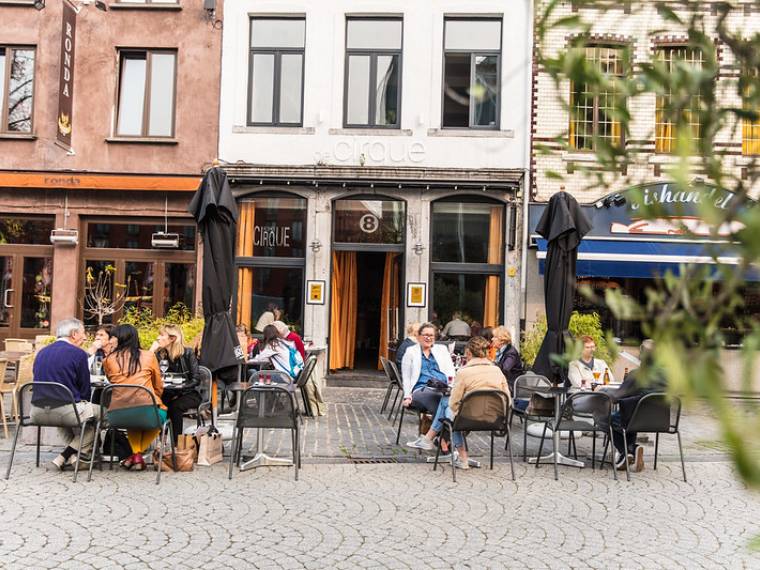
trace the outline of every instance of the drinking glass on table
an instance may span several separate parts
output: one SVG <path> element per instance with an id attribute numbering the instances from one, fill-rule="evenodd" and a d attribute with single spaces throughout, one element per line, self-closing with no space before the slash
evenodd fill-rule
<path id="1" fill-rule="evenodd" d="M 167 372 L 169 368 L 169 361 L 166 359 L 161 359 L 159 363 L 159 368 L 163 379 L 163 377 L 165 377 Z"/>
<path id="2" fill-rule="evenodd" d="M 96 356 L 93 361 L 93 374 L 96 376 L 101 376 L 102 374 L 102 367 L 103 363 L 102 358 L 101 356 Z"/>

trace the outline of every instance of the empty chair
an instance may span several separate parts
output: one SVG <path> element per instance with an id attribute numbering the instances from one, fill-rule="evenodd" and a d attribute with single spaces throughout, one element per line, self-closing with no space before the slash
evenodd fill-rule
<path id="1" fill-rule="evenodd" d="M 513 417 L 517 416 L 523 420 L 523 462 L 527 462 L 527 430 L 529 422 L 540 423 L 544 423 L 554 418 L 554 412 L 547 414 L 533 412 L 529 404 L 533 394 L 541 393 L 543 388 L 551 388 L 551 382 L 544 376 L 532 373 L 527 373 L 520 376 L 515 380 L 513 398 L 513 405 L 510 415 L 510 425 L 511 427 Z"/>
<path id="2" fill-rule="evenodd" d="M 185 417 L 196 419 L 197 426 L 205 425 L 203 414 L 205 412 L 210 415 L 212 407 L 211 397 L 213 380 L 211 371 L 206 366 L 199 366 L 198 369 L 200 380 L 198 387 L 201 397 L 201 402 L 195 410 L 189 410 L 185 413 Z"/>
<path id="3" fill-rule="evenodd" d="M 394 394 L 393 402 L 390 408 L 389 419 L 390 419 L 396 406 L 399 394 L 403 392 L 403 388 L 400 382 L 400 375 L 397 367 L 395 363 L 381 356 L 381 364 L 388 380 L 388 384 L 382 405 L 380 411 L 381 415 L 387 408 L 391 394 Z"/>

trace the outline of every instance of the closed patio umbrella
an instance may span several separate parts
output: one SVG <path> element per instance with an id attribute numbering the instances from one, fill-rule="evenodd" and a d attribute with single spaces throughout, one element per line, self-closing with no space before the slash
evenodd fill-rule
<path id="1" fill-rule="evenodd" d="M 544 291 L 547 322 L 547 331 L 534 363 L 533 371 L 547 377 L 554 383 L 567 382 L 567 372 L 549 358 L 553 354 L 560 355 L 564 353 L 565 347 L 564 339 L 567 334 L 572 311 L 576 284 L 576 265 L 578 248 L 582 239 L 592 228 L 591 224 L 572 195 L 562 191 L 553 195 L 536 228 L 537 233 L 547 240 L 547 256 L 545 261 L 544 282 Z"/>
<path id="2" fill-rule="evenodd" d="M 230 313 L 230 304 L 233 287 L 236 226 L 238 217 L 238 210 L 224 170 L 215 166 L 207 171 L 188 208 L 195 219 L 203 239 L 203 280 L 202 299 L 205 324 L 202 339 L 200 363 L 214 372 L 230 367 L 237 367 L 244 357 Z"/>

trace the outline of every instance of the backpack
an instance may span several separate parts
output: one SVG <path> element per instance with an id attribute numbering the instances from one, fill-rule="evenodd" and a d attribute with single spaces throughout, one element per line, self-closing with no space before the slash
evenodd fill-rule
<path id="1" fill-rule="evenodd" d="M 283 370 L 289 374 L 294 379 L 296 379 L 304 367 L 304 361 L 297 349 L 291 343 L 285 343 L 289 352 L 288 364 L 283 363 L 279 356 L 274 354 L 272 358 L 279 363 Z"/>

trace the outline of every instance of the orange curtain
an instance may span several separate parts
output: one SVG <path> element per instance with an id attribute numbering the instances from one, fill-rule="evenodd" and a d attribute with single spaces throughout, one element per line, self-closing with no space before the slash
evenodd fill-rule
<path id="1" fill-rule="evenodd" d="M 502 205 L 495 205 L 491 207 L 490 220 L 490 225 L 488 249 L 488 264 L 498 264 L 502 263 L 502 243 L 503 231 L 502 217 L 504 209 Z M 484 302 L 484 313 L 482 323 L 484 327 L 494 327 L 498 325 L 499 307 L 499 277 L 496 275 L 490 275 L 486 279 Z"/>
<path id="2" fill-rule="evenodd" d="M 397 319 L 399 303 L 398 281 L 399 277 L 397 257 L 397 253 L 386 252 L 381 301 L 380 345 L 377 366 L 377 370 L 382 370 L 380 357 L 388 358 L 388 351 L 389 339 L 397 337 L 398 333 L 397 328 Z"/>
<path id="3" fill-rule="evenodd" d="M 356 252 L 333 252 L 333 270 L 331 280 L 331 291 L 332 295 L 331 308 L 330 345 L 329 366 L 330 370 L 336 370 L 344 368 L 353 369 L 356 333 L 356 325 L 358 305 L 357 270 L 357 263 Z"/>
<path id="4" fill-rule="evenodd" d="M 238 227 L 237 252 L 237 257 L 249 257 L 253 255 L 253 232 L 255 217 L 255 203 L 251 201 L 240 202 Z M 251 318 L 253 283 L 253 268 L 239 268 L 238 273 L 237 316 L 237 323 L 246 325 L 250 331 L 251 325 Z"/>

